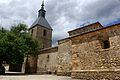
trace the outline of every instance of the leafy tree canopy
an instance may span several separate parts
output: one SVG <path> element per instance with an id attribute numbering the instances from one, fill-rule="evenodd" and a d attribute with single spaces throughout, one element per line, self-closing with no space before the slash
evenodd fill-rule
<path id="1" fill-rule="evenodd" d="M 5 30 L 4 28 L 0 29 L 0 66 L 4 60 L 5 61 L 10 65 L 17 65 L 22 63 L 24 59 L 24 55 L 27 54 L 27 55 L 34 52 L 35 53 L 38 49 L 38 41 L 36 39 L 32 38 L 32 36 L 27 33 L 28 28 L 27 27 L 25 24 L 18 24 L 17 26 L 13 25 L 15 26 L 12 26 L 10 30 Z M 32 53 L 31 55 L 33 55 Z"/>

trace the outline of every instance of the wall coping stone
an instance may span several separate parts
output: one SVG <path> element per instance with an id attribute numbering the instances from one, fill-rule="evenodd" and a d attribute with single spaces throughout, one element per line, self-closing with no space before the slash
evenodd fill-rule
<path id="1" fill-rule="evenodd" d="M 72 73 L 81 72 L 100 72 L 113 71 L 120 71 L 120 69 L 100 69 L 96 70 L 72 70 Z"/>

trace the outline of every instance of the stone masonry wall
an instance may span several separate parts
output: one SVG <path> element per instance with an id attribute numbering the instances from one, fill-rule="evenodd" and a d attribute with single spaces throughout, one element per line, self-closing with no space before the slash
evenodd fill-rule
<path id="1" fill-rule="evenodd" d="M 88 80 L 92 79 L 94 80 L 98 79 L 98 80 L 102 79 L 113 80 L 119 80 L 120 78 L 120 46 L 120 25 L 116 25 L 103 29 L 93 32 L 79 36 L 73 37 L 71 38 L 72 42 L 72 74 L 72 78 L 78 78 Z M 103 48 L 101 42 L 103 40 L 109 40 L 110 44 L 110 48 L 104 49 Z"/>
<path id="2" fill-rule="evenodd" d="M 52 47 L 52 30 L 46 28 L 41 26 L 38 26 L 37 33 L 37 38 L 42 45 L 42 48 L 47 48 Z M 44 32 L 42 31 L 46 30 L 46 36 L 43 35 Z"/>
<path id="3" fill-rule="evenodd" d="M 30 56 L 29 58 L 28 56 L 28 60 L 29 68 L 30 73 L 36 73 L 37 67 L 37 56 L 35 57 Z"/>
<path id="4" fill-rule="evenodd" d="M 99 29 L 103 28 L 103 27 L 99 22 L 95 22 L 97 23 L 92 24 L 79 28 L 76 29 L 68 32 L 70 37 L 74 36 L 85 33 Z"/>
<path id="5" fill-rule="evenodd" d="M 58 47 L 51 47 L 53 48 L 46 49 L 39 51 L 39 53 L 37 63 L 37 73 L 40 74 L 52 73 L 56 74 L 57 70 L 57 57 L 58 51 Z"/>
<path id="6" fill-rule="evenodd" d="M 37 67 L 37 56 L 34 57 L 29 55 L 27 59 L 27 57 L 24 57 L 24 61 L 22 65 L 22 72 L 24 73 L 28 73 L 26 74 L 31 73 L 36 73 Z"/>
<path id="7" fill-rule="evenodd" d="M 59 46 L 58 47 L 58 68 L 57 75 L 69 75 L 67 76 L 71 75 L 72 65 L 72 58 L 71 45 L 71 40 L 69 39 L 66 39 L 58 41 Z"/>
<path id="8" fill-rule="evenodd" d="M 38 37 L 37 36 L 37 29 L 39 28 L 35 27 L 29 30 L 29 34 L 34 38 Z"/>
<path id="9" fill-rule="evenodd" d="M 52 30 L 46 28 L 38 25 L 36 25 L 36 26 L 29 30 L 29 35 L 30 33 L 33 37 L 34 38 L 38 39 L 39 43 L 40 43 L 40 47 L 44 48 L 48 48 L 52 46 Z M 42 31 L 46 30 L 46 36 L 43 35 L 44 32 Z M 33 34 L 32 32 L 33 30 Z"/>

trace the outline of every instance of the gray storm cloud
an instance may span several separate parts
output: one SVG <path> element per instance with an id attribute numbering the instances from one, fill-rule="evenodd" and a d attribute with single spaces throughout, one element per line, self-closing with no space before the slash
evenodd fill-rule
<path id="1" fill-rule="evenodd" d="M 109 23 L 115 21 L 120 18 L 119 16 L 120 12 L 120 0 L 45 0 L 45 8 L 47 12 L 46 15 L 46 17 L 49 23 L 53 29 L 53 45 L 56 45 L 57 43 L 56 41 L 60 39 L 64 38 L 68 36 L 67 31 L 73 30 L 74 29 L 78 27 L 83 24 L 92 23 L 98 21 L 102 23 L 102 25 L 108 24 Z M 9 29 L 12 24 L 16 24 L 21 22 L 26 24 L 29 26 L 32 24 L 37 17 L 38 13 L 39 8 L 40 10 L 41 1 L 39 0 L 10 0 L 9 2 L 7 1 L 3 3 L 2 0 L 0 2 L 0 24 L 6 28 Z"/>

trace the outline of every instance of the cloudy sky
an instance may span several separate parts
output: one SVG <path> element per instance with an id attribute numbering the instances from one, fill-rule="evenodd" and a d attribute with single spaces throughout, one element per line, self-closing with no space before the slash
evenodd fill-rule
<path id="1" fill-rule="evenodd" d="M 68 31 L 72 30 L 85 25 L 93 23 L 98 21 L 104 26 L 113 24 L 118 23 L 120 22 L 120 0 L 45 0 L 45 10 L 47 11 L 46 16 L 47 19 L 49 23 L 53 29 L 53 45 L 54 47 L 57 43 L 57 39 L 58 40 L 62 39 L 68 36 Z M 11 25 L 20 23 L 24 23 L 28 25 L 28 28 L 34 22 L 38 15 L 38 10 L 40 9 L 42 0 L 0 0 L 0 26 L 2 26 L 7 29 L 9 29 Z"/>

